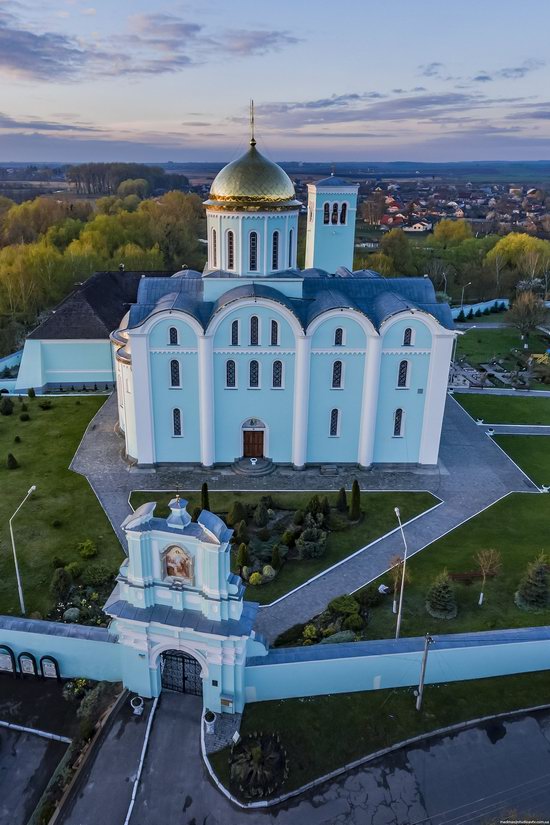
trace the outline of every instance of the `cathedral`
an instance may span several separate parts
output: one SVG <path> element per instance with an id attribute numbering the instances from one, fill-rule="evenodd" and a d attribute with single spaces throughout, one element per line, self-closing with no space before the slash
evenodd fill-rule
<path id="1" fill-rule="evenodd" d="M 60 392 L 110 390 L 116 383 L 119 425 L 128 459 L 143 467 L 174 463 L 204 466 L 233 465 L 237 471 L 266 472 L 276 464 L 302 468 L 307 465 L 436 465 L 437 461 L 454 333 L 449 305 L 438 302 L 428 277 L 385 278 L 370 270 L 353 271 L 358 186 L 333 175 L 308 185 L 304 270 L 297 269 L 299 215 L 303 207 L 286 172 L 259 152 L 252 134 L 248 151 L 218 172 L 206 201 L 208 261 L 203 273 L 184 268 L 177 272 L 98 272 L 70 295 L 27 337 L 15 391 Z"/>

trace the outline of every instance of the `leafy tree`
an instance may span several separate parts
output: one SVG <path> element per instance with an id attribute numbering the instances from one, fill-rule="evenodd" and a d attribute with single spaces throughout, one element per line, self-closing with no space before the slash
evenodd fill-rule
<path id="1" fill-rule="evenodd" d="M 426 599 L 426 610 L 433 618 L 451 619 L 456 617 L 458 610 L 455 595 L 455 591 L 449 578 L 447 570 L 443 570 L 435 579 L 428 591 Z"/>
<path id="2" fill-rule="evenodd" d="M 386 277 L 388 277 L 394 274 L 394 263 L 392 258 L 383 252 L 375 252 L 368 256 L 366 263 L 366 268 L 370 269 Z"/>
<path id="3" fill-rule="evenodd" d="M 341 487 L 338 493 L 336 508 L 339 512 L 346 513 L 348 509 L 347 498 L 345 487 Z"/>
<path id="4" fill-rule="evenodd" d="M 208 486 L 207 482 L 203 482 L 201 489 L 201 508 L 204 510 L 210 511 L 209 493 Z"/>
<path id="5" fill-rule="evenodd" d="M 360 490 L 358 481 L 355 478 L 352 485 L 351 496 L 351 501 L 349 513 L 349 517 L 351 521 L 356 521 L 360 518 L 361 514 L 360 503 Z"/>
<path id="6" fill-rule="evenodd" d="M 532 292 L 526 291 L 518 294 L 508 314 L 508 319 L 521 333 L 525 339 L 525 348 L 528 348 L 528 337 L 530 333 L 534 331 L 536 327 L 544 321 L 546 317 L 546 309 L 543 301 Z"/>
<path id="7" fill-rule="evenodd" d="M 149 191 L 149 184 L 147 180 L 143 178 L 138 178 L 132 179 L 128 178 L 120 183 L 117 189 L 117 194 L 123 198 L 129 195 L 136 195 L 141 200 L 145 198 Z"/>
<path id="8" fill-rule="evenodd" d="M 475 559 L 482 575 L 482 586 L 478 603 L 481 607 L 484 600 L 484 593 L 487 576 L 493 576 L 497 574 L 501 567 L 501 557 L 499 552 L 494 549 L 484 549 L 477 552 Z"/>
<path id="9" fill-rule="evenodd" d="M 406 235 L 402 229 L 392 229 L 381 238 L 380 245 L 380 251 L 392 261 L 392 266 L 393 274 L 397 274 L 408 275 L 413 274 L 414 264 L 410 244 Z"/>
<path id="10" fill-rule="evenodd" d="M 434 243 L 444 248 L 455 246 L 472 237 L 471 225 L 464 220 L 457 220 L 443 219 L 436 224 L 433 234 L 433 239 Z"/>
<path id="11" fill-rule="evenodd" d="M 515 602 L 517 606 L 525 610 L 544 610 L 550 604 L 550 570 L 548 557 L 542 552 L 537 558 L 528 565 L 526 572 L 519 585 L 518 590 L 515 595 Z"/>

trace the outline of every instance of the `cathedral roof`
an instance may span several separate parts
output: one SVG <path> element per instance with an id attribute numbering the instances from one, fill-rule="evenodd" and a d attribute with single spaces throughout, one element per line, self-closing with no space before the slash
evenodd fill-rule
<path id="1" fill-rule="evenodd" d="M 218 173 L 211 186 L 209 199 L 205 202 L 209 208 L 247 210 L 256 211 L 264 209 L 294 209 L 300 207 L 301 203 L 295 199 L 295 192 L 293 183 L 281 167 L 264 156 L 256 148 L 255 141 L 252 140 L 248 150 L 240 157 L 227 165 Z"/>

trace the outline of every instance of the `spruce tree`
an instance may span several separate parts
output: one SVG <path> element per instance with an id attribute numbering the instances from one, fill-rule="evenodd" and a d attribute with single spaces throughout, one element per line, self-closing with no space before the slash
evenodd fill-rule
<path id="1" fill-rule="evenodd" d="M 208 484 L 204 482 L 201 488 L 201 509 L 210 511 Z"/>
<path id="2" fill-rule="evenodd" d="M 7 457 L 7 468 L 10 470 L 16 469 L 20 466 L 16 459 L 12 453 L 9 453 Z"/>
<path id="3" fill-rule="evenodd" d="M 321 512 L 322 512 L 324 516 L 328 518 L 330 515 L 330 505 L 329 501 L 328 496 L 324 496 L 321 500 L 320 505 L 321 503 Z"/>
<path id="4" fill-rule="evenodd" d="M 257 527 L 263 527 L 267 525 L 269 518 L 266 506 L 261 501 L 257 506 L 254 515 L 254 522 Z"/>
<path id="5" fill-rule="evenodd" d="M 249 558 L 248 549 L 247 545 L 243 542 L 238 547 L 236 562 L 239 569 L 241 569 L 245 566 L 249 564 Z"/>
<path id="6" fill-rule="evenodd" d="M 281 560 L 279 548 L 279 544 L 275 544 L 272 549 L 271 566 L 276 570 L 280 569 L 281 564 Z"/>
<path id="7" fill-rule="evenodd" d="M 351 521 L 355 521 L 359 520 L 361 514 L 360 503 L 360 490 L 358 481 L 355 479 L 352 484 L 351 497 L 351 501 L 349 513 L 349 517 Z"/>
<path id="8" fill-rule="evenodd" d="M 426 610 L 433 618 L 450 619 L 455 618 L 458 612 L 454 590 L 446 569 L 436 577 L 428 591 L 426 599 Z"/>
<path id="9" fill-rule="evenodd" d="M 346 491 L 344 487 L 341 487 L 338 493 L 337 502 L 336 506 L 338 511 L 343 513 L 347 513 L 348 508 Z"/>
<path id="10" fill-rule="evenodd" d="M 235 500 L 227 515 L 227 524 L 231 527 L 233 527 L 241 521 L 246 520 L 246 514 L 245 509 L 243 505 L 239 500 Z"/>
<path id="11" fill-rule="evenodd" d="M 515 595 L 515 602 L 517 606 L 525 610 L 543 610 L 549 606 L 550 602 L 550 572 L 548 559 L 544 553 L 542 553 L 528 565 L 526 572 L 519 585 L 518 590 Z"/>
<path id="12" fill-rule="evenodd" d="M 243 519 L 235 528 L 235 532 L 236 538 L 239 543 L 243 543 L 247 544 L 250 540 L 249 533 L 246 522 Z"/>

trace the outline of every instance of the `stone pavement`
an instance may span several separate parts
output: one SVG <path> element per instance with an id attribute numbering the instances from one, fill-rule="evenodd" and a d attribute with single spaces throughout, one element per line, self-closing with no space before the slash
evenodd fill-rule
<path id="1" fill-rule="evenodd" d="M 440 825 L 487 822 L 486 817 L 499 817 L 514 808 L 520 814 L 549 818 L 550 799 L 550 714 L 546 713 L 484 724 L 447 737 L 439 737 L 390 755 L 349 772 L 279 806 L 266 810 L 244 811 L 233 806 L 213 785 L 202 762 L 199 743 L 201 699 L 164 691 L 156 713 L 130 825 L 312 825 Z M 59 825 L 122 825 L 134 775 L 137 771 L 146 719 L 140 719 L 133 728 L 115 720 L 116 737 L 109 736 L 83 780 L 77 799 L 88 802 L 61 818 Z M 136 729 L 142 732 L 140 739 L 135 735 Z"/>
<path id="2" fill-rule="evenodd" d="M 356 476 L 363 490 L 427 490 L 442 499 L 442 505 L 404 527 L 410 554 L 412 555 L 511 491 L 536 492 L 536 488 L 492 441 L 451 396 L 447 401 L 438 468 L 359 470 L 355 468 L 340 468 L 336 476 L 323 476 L 317 468 L 298 471 L 283 467 L 268 476 L 252 479 L 236 474 L 229 468 L 213 469 L 161 467 L 154 470 L 131 469 L 121 457 L 123 441 L 115 432 L 116 398 L 113 394 L 92 421 L 71 464 L 71 468 L 87 477 L 120 539 L 124 543 L 120 524 L 129 512 L 128 497 L 132 490 L 152 490 L 199 489 L 205 479 L 212 489 L 296 490 L 325 490 L 348 486 Z M 403 550 L 399 534 L 394 533 L 278 602 L 260 609 L 256 629 L 271 640 L 293 624 L 306 621 L 321 610 L 337 595 L 357 589 L 386 570 L 390 557 Z"/>

